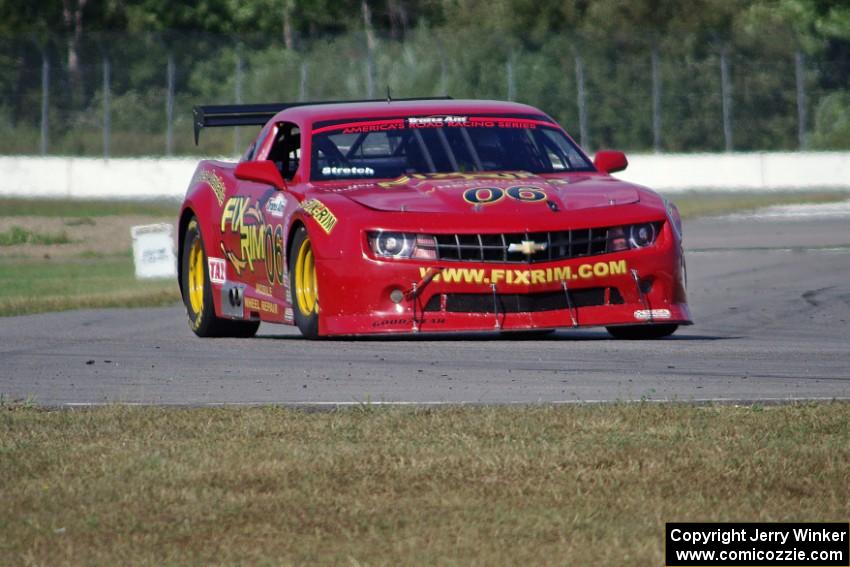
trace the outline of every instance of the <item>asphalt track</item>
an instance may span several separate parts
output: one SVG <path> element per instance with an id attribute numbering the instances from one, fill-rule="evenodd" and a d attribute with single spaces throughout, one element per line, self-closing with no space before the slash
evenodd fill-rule
<path id="1" fill-rule="evenodd" d="M 811 399 L 850 399 L 850 205 L 845 214 L 802 207 L 799 212 L 696 220 L 686 223 L 690 300 L 696 324 L 665 340 L 649 342 L 615 341 L 602 330 L 564 330 L 542 339 L 511 340 L 489 335 L 476 335 L 308 342 L 294 328 L 264 324 L 257 338 L 248 340 L 200 340 L 189 332 L 181 306 L 157 309 L 79 311 L 0 319 L 0 392 L 5 400 L 30 399 L 45 405 L 132 403 L 173 405 L 240 404 L 276 404 L 322 406 L 371 402 L 427 404 L 460 403 L 483 404 L 647 400 L 771 402 Z"/>

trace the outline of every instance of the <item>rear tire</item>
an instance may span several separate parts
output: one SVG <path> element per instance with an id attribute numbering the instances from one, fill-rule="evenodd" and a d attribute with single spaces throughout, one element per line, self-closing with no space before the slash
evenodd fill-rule
<path id="1" fill-rule="evenodd" d="M 630 340 L 650 340 L 663 338 L 673 334 L 677 330 L 679 325 L 675 324 L 647 324 L 643 325 L 635 325 L 606 327 L 606 329 L 615 339 Z"/>
<path id="2" fill-rule="evenodd" d="M 290 287 L 292 294 L 294 318 L 295 322 L 303 336 L 308 339 L 319 339 L 319 304 L 318 281 L 315 266 L 315 258 L 307 230 L 301 225 L 295 233 L 289 256 L 294 262 L 290 268 Z"/>
<path id="3" fill-rule="evenodd" d="M 248 338 L 255 335 L 259 326 L 259 321 L 233 321 L 216 317 L 209 278 L 207 257 L 197 219 L 193 217 L 189 222 L 184 235 L 181 268 L 182 294 L 190 328 L 198 337 L 221 337 Z"/>

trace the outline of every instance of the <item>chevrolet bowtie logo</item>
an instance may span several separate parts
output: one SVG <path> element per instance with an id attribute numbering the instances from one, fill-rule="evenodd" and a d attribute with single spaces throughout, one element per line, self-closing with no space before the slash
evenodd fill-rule
<path id="1" fill-rule="evenodd" d="M 516 252 L 520 252 L 526 255 L 530 256 L 539 251 L 543 251 L 547 249 L 547 243 L 537 243 L 533 241 L 523 241 L 520 243 L 511 243 L 508 248 L 508 252 L 512 253 Z"/>

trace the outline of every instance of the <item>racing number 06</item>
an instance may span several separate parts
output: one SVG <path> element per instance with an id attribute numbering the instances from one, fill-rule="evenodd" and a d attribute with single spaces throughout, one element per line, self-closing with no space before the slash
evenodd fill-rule
<path id="1" fill-rule="evenodd" d="M 269 225 L 266 229 L 264 237 L 265 242 L 266 264 L 267 277 L 270 284 L 274 285 L 276 280 L 278 284 L 283 284 L 284 274 L 283 239 L 282 225 L 278 225 L 274 230 Z"/>

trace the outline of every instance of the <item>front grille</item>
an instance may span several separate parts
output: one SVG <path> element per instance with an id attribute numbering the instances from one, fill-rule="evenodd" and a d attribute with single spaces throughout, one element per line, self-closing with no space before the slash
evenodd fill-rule
<path id="1" fill-rule="evenodd" d="M 606 227 L 602 228 L 575 229 L 562 231 L 489 234 L 435 234 L 437 256 L 438 260 L 529 263 L 558 260 L 603 254 L 611 249 L 609 243 L 615 238 L 623 238 L 623 227 Z M 523 241 L 530 241 L 540 244 L 546 244 L 546 249 L 528 255 L 520 251 L 508 252 L 511 244 L 522 245 Z"/>
<path id="2" fill-rule="evenodd" d="M 495 298 L 499 313 L 523 313 L 559 310 L 568 309 L 567 299 L 563 291 L 529 294 L 497 294 Z M 424 309 L 425 312 L 480 313 L 494 313 L 494 298 L 492 294 L 449 293 L 451 294 L 438 294 L 431 297 Z M 623 303 L 623 298 L 616 288 L 599 287 L 569 291 L 570 303 L 573 308 Z"/>

